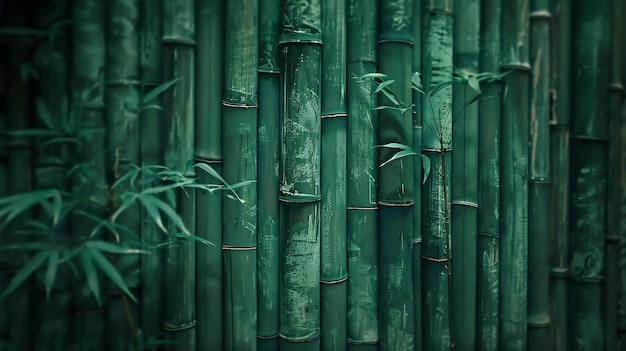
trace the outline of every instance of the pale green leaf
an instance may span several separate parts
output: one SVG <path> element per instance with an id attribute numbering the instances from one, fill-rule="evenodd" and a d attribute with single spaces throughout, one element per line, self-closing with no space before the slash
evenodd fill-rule
<path id="1" fill-rule="evenodd" d="M 93 294 L 99 306 L 101 306 L 101 301 L 99 283 L 97 273 L 93 264 L 92 257 L 87 249 L 85 249 L 80 251 L 80 256 L 82 264 L 82 268 L 85 273 L 87 284 L 89 288 Z"/>
<path id="2" fill-rule="evenodd" d="M 130 298 L 133 302 L 137 303 L 137 299 L 129 290 L 127 285 L 122 277 L 117 270 L 113 265 L 101 252 L 96 250 L 86 249 L 88 250 L 95 264 L 112 282 Z"/>
<path id="3" fill-rule="evenodd" d="M 46 272 L 45 281 L 46 299 L 49 300 L 52 287 L 54 283 L 56 276 L 59 263 L 59 257 L 60 255 L 58 250 L 52 250 L 49 256 L 48 263 L 47 271 Z"/>
<path id="4" fill-rule="evenodd" d="M 40 268 L 49 256 L 51 251 L 41 251 L 37 253 L 29 260 L 26 263 L 13 277 L 0 297 L 1 300 L 10 294 L 23 284 L 35 271 Z"/>

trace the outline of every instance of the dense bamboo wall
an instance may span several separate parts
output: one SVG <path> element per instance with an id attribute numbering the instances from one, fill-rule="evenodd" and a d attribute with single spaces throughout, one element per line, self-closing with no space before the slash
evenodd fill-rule
<path id="1" fill-rule="evenodd" d="M 41 0 L 0 2 L 0 350 L 417 350 L 626 350 L 626 106 L 623 86 L 626 82 L 626 3 L 618 0 Z"/>

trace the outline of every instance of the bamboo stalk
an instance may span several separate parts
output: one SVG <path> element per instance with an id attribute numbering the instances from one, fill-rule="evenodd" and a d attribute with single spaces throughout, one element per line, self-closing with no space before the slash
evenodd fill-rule
<path id="1" fill-rule="evenodd" d="M 323 78 L 321 86 L 321 126 L 322 130 L 321 143 L 321 223 L 320 231 L 321 259 L 321 350 L 347 350 L 347 283 L 348 276 L 346 243 L 347 245 L 347 220 L 346 139 L 347 120 L 346 93 L 346 25 L 345 0 L 322 0 L 321 4 L 322 16 L 321 21 L 323 42 L 321 75 Z"/>
<path id="2" fill-rule="evenodd" d="M 626 261 L 623 255 L 620 255 L 619 264 L 619 279 L 620 287 L 618 299 L 618 331 L 619 337 L 618 350 L 626 350 L 626 293 Z M 620 181 L 619 187 L 621 204 L 618 211 L 623 219 L 626 214 L 626 130 L 626 103 L 622 107 L 620 135 L 621 141 L 621 146 L 619 151 Z M 626 248 L 626 222 L 620 221 L 620 242 L 619 246 L 621 254 Z M 626 62 L 622 59 L 621 64 L 621 78 L 622 84 L 626 84 Z M 626 57 L 626 46 L 622 45 L 620 49 L 622 58 Z M 626 22 L 622 21 L 622 33 L 626 28 Z"/>
<path id="3" fill-rule="evenodd" d="M 163 17 L 163 51 L 164 82 L 178 78 L 178 82 L 164 93 L 164 117 L 163 137 L 166 142 L 164 146 L 164 164 L 168 167 L 192 177 L 196 175 L 186 169 L 186 165 L 194 156 L 194 95 L 195 23 L 194 16 L 195 6 L 193 0 L 168 0 L 164 2 Z M 169 348 L 177 350 L 195 350 L 196 339 L 195 332 L 196 321 L 195 316 L 195 246 L 192 240 L 176 240 L 171 236 L 171 244 L 167 246 L 165 254 L 164 279 L 164 293 L 163 328 L 167 333 L 166 338 L 177 341 Z M 170 205 L 174 207 L 187 228 L 192 228 L 195 221 L 195 201 L 193 188 L 185 191 L 180 190 L 176 191 L 176 197 Z M 171 222 L 169 230 L 170 235 L 179 232 Z"/>
<path id="4" fill-rule="evenodd" d="M 218 174 L 222 175 L 222 102 L 224 82 L 223 77 L 224 23 L 224 2 L 216 0 L 196 1 L 196 35 L 195 124 L 195 148 L 196 162 L 208 163 Z M 204 350 L 223 349 L 224 341 L 223 309 L 224 300 L 222 244 L 222 221 L 223 217 L 222 198 L 220 194 L 203 193 L 196 196 L 196 227 L 197 235 L 210 241 L 216 246 L 196 245 L 196 288 L 197 350 Z M 219 183 L 217 179 L 210 176 L 205 171 L 198 175 L 201 183 Z"/>
<path id="5" fill-rule="evenodd" d="M 431 160 L 431 174 L 425 181 L 422 196 L 422 233 L 423 237 L 422 250 L 422 276 L 423 336 L 422 347 L 426 350 L 443 350 L 454 346 L 451 313 L 451 272 L 450 259 L 451 255 L 450 226 L 450 202 L 452 134 L 452 88 L 447 87 L 427 98 L 422 105 L 423 126 L 422 153 Z M 423 4 L 423 39 L 422 66 L 425 89 L 433 88 L 438 84 L 447 83 L 452 77 L 453 19 L 452 1 L 443 0 Z"/>
<path id="6" fill-rule="evenodd" d="M 609 139 L 607 185 L 608 198 L 607 203 L 606 270 L 605 274 L 606 278 L 604 304 L 606 326 L 605 333 L 605 350 L 617 350 L 619 337 L 618 330 L 618 297 L 620 288 L 619 279 L 619 265 L 620 217 L 619 213 L 620 199 L 620 161 L 619 156 L 622 146 L 621 134 L 622 112 L 624 101 L 624 91 L 622 77 L 622 54 L 621 31 L 625 8 L 623 2 L 613 2 L 611 32 L 611 66 L 609 92 Z"/>
<path id="7" fill-rule="evenodd" d="M 161 84 L 163 69 L 161 65 L 162 54 L 161 49 L 161 42 L 163 27 L 163 1 L 155 1 L 145 0 L 140 3 L 142 11 L 140 33 L 141 51 L 141 86 L 144 94 Z M 140 326 L 145 339 L 160 337 L 163 317 L 163 251 L 157 249 L 146 255 L 141 255 L 141 322 Z M 163 124 L 159 123 L 163 118 L 163 112 L 158 109 L 148 109 L 141 112 L 140 118 L 141 132 L 141 162 L 143 166 L 163 164 L 163 153 L 162 140 L 156 136 L 162 135 Z M 147 245 L 156 245 L 163 242 L 163 234 L 154 220 L 145 209 L 142 209 L 141 238 Z M 161 106 L 162 102 L 161 96 L 157 96 L 151 103 Z"/>
<path id="8" fill-rule="evenodd" d="M 281 350 L 319 350 L 320 343 L 320 186 L 321 74 L 321 34 L 320 1 L 314 0 L 303 3 L 288 0 L 283 3 L 283 21 L 280 39 L 281 51 L 281 141 L 279 170 L 280 174 L 279 196 L 281 217 L 280 228 L 280 329 L 279 334 Z"/>
<path id="9" fill-rule="evenodd" d="M 264 185 L 258 189 L 257 211 L 258 223 L 258 350 L 278 350 L 279 318 L 279 204 L 276 195 L 279 190 L 279 176 L 277 166 L 279 162 L 279 119 L 280 107 L 279 86 L 280 82 L 278 37 L 280 32 L 280 10 L 279 1 L 275 0 L 260 1 L 259 8 L 259 76 L 258 147 L 258 183 Z"/>
<path id="10" fill-rule="evenodd" d="M 528 248 L 527 244 L 528 230 L 527 224 L 528 212 L 528 152 L 529 118 L 529 72 L 528 53 L 529 5 L 527 1 L 509 1 L 502 4 L 502 35 L 501 70 L 513 70 L 503 79 L 502 112 L 501 197 L 500 258 L 500 302 L 499 349 L 518 350 L 526 349 L 527 341 L 527 282 Z"/>
<path id="11" fill-rule="evenodd" d="M 141 156 L 139 120 L 136 107 L 140 81 L 139 28 L 139 0 L 117 0 L 108 3 L 106 10 L 106 47 L 105 90 L 107 146 L 109 150 L 106 161 L 107 177 L 110 185 L 120 177 L 119 176 L 140 163 Z M 136 338 L 134 327 L 138 319 L 136 309 L 131 309 L 125 302 L 128 297 L 110 282 L 106 287 L 109 298 L 106 304 L 106 348 L 117 349 L 127 348 L 134 343 Z M 138 205 L 133 205 L 117 219 L 117 223 L 126 226 L 131 232 L 139 234 L 141 221 L 140 209 Z M 140 269 L 140 260 L 138 255 L 126 255 L 114 261 L 117 270 L 123 273 Z M 135 276 L 125 282 L 133 290 L 139 288 L 139 279 Z M 116 192 L 111 195 L 115 199 L 118 193 L 123 193 L 128 189 L 116 188 Z"/>
<path id="12" fill-rule="evenodd" d="M 572 23 L 580 23 L 580 26 L 574 26 L 572 36 L 574 41 L 581 44 L 572 47 L 572 60 L 571 73 L 575 74 L 571 85 L 572 90 L 584 98 L 572 100 L 571 143 L 571 187 L 570 276 L 568 296 L 569 310 L 573 314 L 569 321 L 569 339 L 570 347 L 577 347 L 582 344 L 586 349 L 602 349 L 605 345 L 605 324 L 602 301 L 604 292 L 603 287 L 605 281 L 606 219 L 607 203 L 608 129 L 609 100 L 606 91 L 610 81 L 609 71 L 601 67 L 610 67 L 610 43 L 611 27 L 608 19 L 611 9 L 609 0 L 593 3 L 574 2 Z"/>
<path id="13" fill-rule="evenodd" d="M 453 90 L 454 101 L 452 110 L 453 122 L 452 143 L 460 150 L 452 154 L 451 204 L 452 288 L 452 306 L 451 317 L 454 328 L 452 337 L 459 350 L 474 350 L 476 333 L 475 324 L 476 317 L 477 233 L 478 199 L 478 106 L 474 104 L 468 106 L 469 101 L 478 93 L 466 83 Z M 460 1 L 454 3 L 455 9 L 454 18 L 453 59 L 455 67 L 467 75 L 474 75 L 478 73 L 479 61 L 480 1 Z"/>
<path id="14" fill-rule="evenodd" d="M 548 206 L 550 199 L 550 167 L 550 104 L 549 100 L 550 78 L 550 21 L 549 2 L 544 0 L 531 1 L 530 28 L 530 60 L 532 68 L 529 135 L 530 140 L 529 149 L 529 178 L 528 257 L 528 347 L 532 349 L 549 345 L 550 337 L 549 266 L 549 210 Z"/>
<path id="15" fill-rule="evenodd" d="M 499 298 L 499 278 L 500 194 L 500 167 L 501 87 L 500 81 L 495 81 L 485 87 L 483 92 L 484 96 L 493 96 L 479 102 L 478 175 L 478 198 L 477 275 L 476 279 L 477 285 L 476 350 L 498 350 Z M 500 69 L 501 19 L 501 1 L 495 0 L 484 0 L 481 4 L 481 22 L 479 67 L 481 72 L 496 72 Z"/>
<path id="16" fill-rule="evenodd" d="M 567 289 L 567 278 L 569 272 L 569 161 L 570 87 L 571 1 L 552 1 L 550 9 L 553 18 L 550 42 L 551 106 L 550 157 L 550 177 L 551 181 L 550 200 L 550 288 L 551 343 L 556 351 L 568 350 L 567 326 L 568 322 Z"/>

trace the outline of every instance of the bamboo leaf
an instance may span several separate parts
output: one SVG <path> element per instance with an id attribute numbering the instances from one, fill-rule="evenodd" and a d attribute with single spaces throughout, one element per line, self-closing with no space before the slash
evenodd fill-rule
<path id="1" fill-rule="evenodd" d="M 421 154 L 423 170 L 423 183 L 424 185 L 429 176 L 431 171 L 431 162 L 429 158 L 425 155 Z"/>
<path id="2" fill-rule="evenodd" d="M 167 233 L 167 230 L 165 226 L 162 221 L 162 219 L 157 207 L 152 203 L 152 199 L 147 199 L 142 196 L 138 198 L 146 210 L 147 212 L 157 225 L 164 233 Z"/>
<path id="3" fill-rule="evenodd" d="M 357 77 L 358 80 L 372 79 L 379 78 L 386 78 L 387 76 L 386 74 L 374 72 L 372 73 L 368 73 L 361 76 Z"/>
<path id="4" fill-rule="evenodd" d="M 80 250 L 80 256 L 83 270 L 84 270 L 88 286 L 93 294 L 97 301 L 99 306 L 101 306 L 101 301 L 99 285 L 97 273 L 93 264 L 92 258 L 87 250 Z"/>
<path id="5" fill-rule="evenodd" d="M 96 250 L 86 249 L 90 253 L 93 260 L 96 265 L 108 278 L 130 298 L 133 302 L 137 303 L 137 300 L 133 294 L 129 290 L 124 280 L 117 270 L 112 264 L 101 252 Z"/>
<path id="6" fill-rule="evenodd" d="M 388 160 L 382 163 L 379 167 L 382 167 L 392 161 L 405 157 L 409 156 L 418 155 L 416 152 L 409 150 L 403 150 L 397 152 Z"/>
<path id="7" fill-rule="evenodd" d="M 35 105 L 37 113 L 39 117 L 50 130 L 55 130 L 57 129 L 54 124 L 54 119 L 46 103 L 41 98 L 37 97 L 35 100 Z"/>
<path id="8" fill-rule="evenodd" d="M 84 245 L 89 248 L 108 253 L 115 254 L 143 254 L 148 252 L 144 250 L 135 249 L 120 245 L 118 245 L 108 242 L 100 240 L 93 240 L 91 241 L 87 241 Z"/>
<path id="9" fill-rule="evenodd" d="M 17 136 L 27 137 L 48 136 L 54 136 L 59 134 L 55 131 L 44 129 L 25 129 L 23 130 L 18 130 L 8 131 L 7 133 L 8 135 Z"/>
<path id="10" fill-rule="evenodd" d="M 399 143 L 398 143 L 393 142 L 389 143 L 381 145 L 377 145 L 374 147 L 382 147 L 396 149 L 407 150 L 414 151 L 412 148 L 407 145 Z"/>
<path id="11" fill-rule="evenodd" d="M 157 97 L 158 95 L 162 93 L 174 84 L 179 80 L 179 78 L 175 78 L 175 79 L 169 81 L 161 84 L 150 91 L 145 95 L 142 101 L 143 104 L 145 104 Z"/>
<path id="12" fill-rule="evenodd" d="M 41 267 L 44 262 L 48 257 L 50 255 L 50 251 L 40 251 L 33 256 L 13 277 L 0 297 L 0 300 L 4 298 L 14 291 L 28 279 L 34 271 Z"/>
<path id="13" fill-rule="evenodd" d="M 478 93 L 480 93 L 480 85 L 478 79 L 474 76 L 470 76 L 467 81 L 468 85 Z"/>
<path id="14" fill-rule="evenodd" d="M 173 225 L 177 227 L 181 230 L 186 234 L 191 235 L 190 231 L 186 228 L 182 219 L 176 212 L 173 208 L 161 200 L 155 197 L 153 200 L 154 204 L 169 218 Z"/>
<path id="15" fill-rule="evenodd" d="M 373 92 L 372 94 L 375 94 L 379 92 L 389 85 L 395 82 L 394 80 L 386 80 L 382 82 L 381 82 Z"/>
<path id="16" fill-rule="evenodd" d="M 50 297 L 50 293 L 56 277 L 59 262 L 59 258 L 60 254 L 58 250 L 52 250 L 49 256 L 48 262 L 47 273 L 46 271 L 45 282 L 46 298 L 48 301 Z"/>

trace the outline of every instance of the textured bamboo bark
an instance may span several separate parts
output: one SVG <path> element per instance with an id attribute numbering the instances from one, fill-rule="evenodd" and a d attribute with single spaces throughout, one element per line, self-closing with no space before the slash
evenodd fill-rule
<path id="1" fill-rule="evenodd" d="M 501 101 L 501 81 L 496 81 L 487 85 L 483 90 L 482 95 L 492 97 L 484 99 L 479 102 L 478 175 L 478 192 L 477 283 L 476 350 L 498 350 L 499 299 L 500 239 L 500 199 Z M 480 72 L 496 72 L 500 70 L 501 29 L 501 0 L 483 0 L 481 4 L 480 65 Z"/>
<path id="2" fill-rule="evenodd" d="M 605 350 L 618 350 L 618 313 L 619 275 L 619 265 L 620 217 L 619 213 L 620 201 L 620 164 L 619 156 L 622 142 L 621 137 L 622 110 L 624 102 L 624 91 L 621 72 L 623 39 L 621 31 L 625 8 L 623 2 L 614 0 L 612 10 L 611 37 L 611 61 L 609 93 L 609 139 L 607 185 L 608 196 L 607 201 L 606 272 L 606 277 L 604 301 L 604 306 L 606 326 L 605 333 Z"/>
<path id="3" fill-rule="evenodd" d="M 567 277 L 569 273 L 569 137 L 570 111 L 570 91 L 571 1 L 552 1 L 550 11 L 553 16 L 550 43 L 551 106 L 550 157 L 550 178 L 551 182 L 550 199 L 550 235 L 549 239 L 550 257 L 550 288 L 551 344 L 555 351 L 561 351 L 568 350 L 567 326 L 568 322 L 567 293 Z"/>
<path id="4" fill-rule="evenodd" d="M 602 301 L 604 292 L 605 270 L 607 191 L 608 143 L 609 101 L 607 91 L 610 79 L 610 29 L 611 1 L 601 1 L 592 4 L 585 2 L 573 2 L 573 23 L 580 23 L 580 26 L 574 26 L 572 36 L 577 44 L 572 46 L 572 90 L 583 98 L 572 100 L 571 143 L 571 195 L 570 279 L 568 295 L 569 311 L 573 314 L 569 321 L 569 347 L 585 350 L 594 350 L 603 349 L 605 345 L 604 334 L 606 328 Z"/>
<path id="5" fill-rule="evenodd" d="M 206 163 L 222 176 L 222 100 L 224 84 L 223 80 L 224 22 L 224 2 L 217 0 L 202 0 L 196 2 L 196 31 L 195 128 L 195 152 L 196 162 Z M 208 240 L 216 246 L 196 245 L 196 288 L 197 350 L 223 349 L 224 341 L 224 332 L 223 317 L 224 301 L 222 243 L 222 197 L 220 193 L 211 194 L 205 193 L 196 195 L 196 235 Z M 200 172 L 198 180 L 202 183 L 219 183 L 219 181 L 205 172 Z"/>
<path id="6" fill-rule="evenodd" d="M 323 0 L 321 3 L 322 15 L 321 23 L 323 44 L 321 73 L 322 77 L 321 96 L 322 133 L 321 142 L 321 259 L 321 330 L 321 350 L 345 350 L 347 346 L 347 285 L 348 276 L 346 243 L 347 220 L 346 177 L 346 130 L 347 126 L 346 87 L 346 25 L 345 0 Z"/>
<path id="7" fill-rule="evenodd" d="M 280 348 L 284 350 L 319 350 L 320 343 L 320 194 L 321 88 L 321 10 L 319 1 L 312 0 L 307 2 L 287 1 L 283 3 L 283 19 L 280 39 L 281 73 L 281 131 L 279 200 L 280 204 L 280 328 L 279 332 Z"/>
<path id="8" fill-rule="evenodd" d="M 138 96 L 140 83 L 139 18 L 140 9 L 138 0 L 115 0 L 107 3 L 106 44 L 106 67 L 105 71 L 106 87 L 105 95 L 106 109 L 105 121 L 107 137 L 107 177 L 110 185 L 134 165 L 139 165 L 141 154 L 139 116 L 133 96 Z M 138 318 L 136 306 L 130 305 L 127 296 L 110 282 L 106 288 L 109 298 L 106 307 L 106 331 L 107 349 L 120 349 L 130 347 L 135 341 L 136 336 L 135 325 Z M 116 222 L 127 227 L 133 233 L 140 233 L 141 211 L 138 205 L 133 205 L 117 218 Z M 140 268 L 140 260 L 138 255 L 125 255 L 115 259 L 115 265 L 119 272 L 132 272 Z M 140 283 L 137 275 L 124 281 L 134 295 Z M 117 188 L 114 198 L 128 189 Z"/>
<path id="9" fill-rule="evenodd" d="M 268 0 L 259 2 L 259 72 L 258 76 L 259 84 L 258 139 L 258 183 L 263 185 L 258 188 L 258 350 L 278 350 L 279 318 L 279 203 L 276 197 L 279 190 L 279 174 L 277 166 L 279 162 L 279 124 L 280 104 L 279 87 L 280 82 L 278 37 L 280 33 L 280 8 L 278 0 Z"/>
<path id="10" fill-rule="evenodd" d="M 528 327 L 528 349 L 534 349 L 549 345 L 550 335 L 549 270 L 549 225 L 550 167 L 550 108 L 549 104 L 550 74 L 550 21 L 549 2 L 545 0 L 535 0 L 531 2 L 530 27 L 530 60 L 532 69 L 531 88 L 529 136 L 529 173 L 528 256 L 528 315 L 527 319 Z"/>
<path id="11" fill-rule="evenodd" d="M 347 206 L 347 230 L 348 276 L 347 339 L 349 350 L 378 350 L 379 334 L 378 294 L 379 290 L 378 259 L 378 215 L 376 182 L 377 176 L 377 135 L 378 121 L 376 107 L 375 85 L 372 81 L 357 79 L 365 74 L 376 72 L 377 9 L 378 5 L 376 0 L 349 0 L 347 7 L 347 110 L 348 114 L 347 137 Z"/>
<path id="12" fill-rule="evenodd" d="M 380 350 L 414 350 L 414 309 L 412 275 L 413 209 L 415 205 L 414 192 L 414 157 L 405 157 L 389 162 L 378 169 L 379 239 L 380 335 Z M 380 96 L 379 105 L 403 109 L 382 109 L 379 113 L 378 143 L 382 145 L 389 143 L 399 143 L 412 147 L 413 141 L 412 115 L 410 105 L 412 93 L 409 81 L 412 72 L 413 18 L 413 0 L 379 1 L 378 55 L 379 71 L 387 75 L 387 79 L 395 81 L 389 86 L 399 101 L 395 102 L 384 95 Z M 378 163 L 381 165 L 389 160 L 398 150 L 380 147 Z"/>
<path id="13" fill-rule="evenodd" d="M 164 82 L 177 79 L 177 83 L 164 93 L 164 122 L 162 138 L 165 142 L 163 158 L 165 166 L 195 178 L 193 171 L 186 170 L 186 165 L 194 157 L 194 98 L 195 18 L 195 8 L 193 0 L 165 0 L 163 14 L 163 51 Z M 195 243 L 190 240 L 175 240 L 173 237 L 165 252 L 164 279 L 164 295 L 163 328 L 167 333 L 166 338 L 177 342 L 168 347 L 173 350 L 195 350 L 196 341 L 195 330 L 196 323 L 195 316 L 196 307 L 195 294 Z M 193 231 L 195 220 L 195 198 L 193 188 L 185 191 L 177 190 L 174 202 L 170 203 L 181 217 L 185 226 Z M 169 229 L 169 235 L 179 232 L 171 222 Z"/>
<path id="14" fill-rule="evenodd" d="M 162 83 L 163 69 L 161 65 L 162 54 L 161 49 L 161 42 L 163 26 L 163 1 L 156 1 L 145 0 L 140 3 L 141 12 L 140 31 L 141 55 L 141 89 L 144 94 L 158 86 Z M 163 250 L 153 250 L 150 254 L 141 256 L 141 321 L 139 325 L 145 339 L 160 337 L 163 317 Z M 161 139 L 155 136 L 162 135 L 163 124 L 159 122 L 163 119 L 163 111 L 158 109 L 148 109 L 141 112 L 140 118 L 141 148 L 141 162 L 143 166 L 163 164 L 163 149 Z M 154 220 L 145 209 L 142 209 L 141 238 L 147 245 L 157 245 L 164 242 L 164 236 Z M 157 96 L 151 103 L 161 106 L 162 102 L 161 96 Z"/>
<path id="15" fill-rule="evenodd" d="M 257 164 L 257 97 L 258 81 L 257 76 L 258 54 L 258 2 L 254 0 L 243 0 L 226 2 L 225 28 L 229 30 L 229 40 L 225 41 L 225 66 L 223 106 L 223 136 L 224 178 L 228 184 L 248 180 L 256 180 Z M 238 190 L 243 203 L 227 198 L 223 199 L 223 222 L 224 234 L 222 247 L 224 254 L 225 305 L 224 318 L 225 337 L 224 342 L 226 350 L 255 349 L 257 342 L 257 296 L 256 292 L 257 256 L 257 188 L 255 183 Z"/>
<path id="16" fill-rule="evenodd" d="M 441 350 L 448 349 L 454 345 L 451 327 L 451 301 L 450 292 L 451 288 L 450 243 L 450 201 L 452 134 L 452 88 L 448 86 L 425 98 L 422 105 L 423 126 L 422 153 L 431 160 L 431 174 L 425 181 L 422 197 L 422 233 L 423 237 L 422 252 L 422 275 L 423 293 L 422 297 L 423 315 L 423 336 L 422 347 L 426 350 Z M 453 9 L 452 1 L 442 0 L 433 2 L 424 3 L 423 16 L 423 48 L 422 59 L 423 79 L 426 91 L 435 88 L 438 84 L 447 83 L 452 79 Z"/>
<path id="17" fill-rule="evenodd" d="M 74 103 L 83 103 L 82 128 L 103 131 L 105 127 L 104 94 L 105 85 L 103 73 L 105 69 L 105 30 L 104 2 L 99 0 L 77 2 L 73 3 L 72 50 L 72 91 L 75 95 Z M 73 343 L 76 347 L 85 349 L 104 350 L 104 311 L 93 296 L 86 296 L 81 292 L 88 289 L 85 282 L 74 287 L 73 306 L 74 311 L 73 326 Z M 106 177 L 104 153 L 105 145 L 105 134 L 101 132 L 93 136 L 89 145 L 84 148 L 79 158 L 82 162 L 91 162 L 97 178 L 91 185 L 76 178 L 74 186 L 74 192 L 86 197 L 91 197 L 97 205 L 86 206 L 83 210 L 100 218 L 105 216 L 104 206 L 106 202 Z M 77 215 L 73 219 L 72 228 L 76 241 L 86 232 L 91 230 L 92 223 Z"/>
<path id="18" fill-rule="evenodd" d="M 502 37 L 501 64 L 502 70 L 513 70 L 503 80 L 502 113 L 501 190 L 501 200 L 500 281 L 501 291 L 500 295 L 499 348 L 510 350 L 525 350 L 527 346 L 527 310 L 528 222 L 528 151 L 529 129 L 529 88 L 530 72 L 528 47 L 529 19 L 529 5 L 526 0 L 502 2 Z"/>
<path id="19" fill-rule="evenodd" d="M 475 339 L 476 298 L 478 189 L 478 104 L 466 105 L 478 93 L 466 83 L 454 88 L 454 102 L 452 111 L 453 121 L 452 141 L 458 151 L 452 154 L 451 202 L 452 290 L 451 296 L 453 309 L 451 313 L 453 337 L 457 350 L 473 350 L 476 344 Z M 478 73 L 479 59 L 480 1 L 454 1 L 454 3 L 454 23 L 453 56 L 454 66 L 465 74 L 474 75 Z"/>

